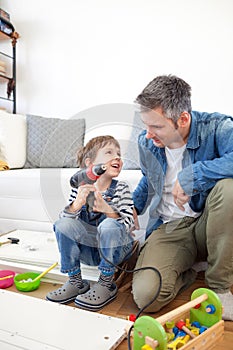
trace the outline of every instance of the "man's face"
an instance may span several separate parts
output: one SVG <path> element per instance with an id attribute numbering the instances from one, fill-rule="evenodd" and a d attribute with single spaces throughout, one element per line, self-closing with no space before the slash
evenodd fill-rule
<path id="1" fill-rule="evenodd" d="M 145 125 L 147 131 L 146 138 L 148 139 L 152 139 L 155 146 L 162 148 L 166 146 L 170 148 L 178 148 L 183 144 L 183 140 L 180 134 L 179 130 L 179 126 L 176 126 L 172 120 L 167 118 L 163 116 L 163 112 L 161 108 L 156 108 L 146 112 L 142 112 L 141 116 L 142 120 Z"/>

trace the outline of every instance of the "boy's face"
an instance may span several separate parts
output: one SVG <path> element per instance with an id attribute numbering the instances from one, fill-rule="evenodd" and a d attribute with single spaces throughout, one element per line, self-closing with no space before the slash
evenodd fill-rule
<path id="1" fill-rule="evenodd" d="M 99 149 L 95 158 L 93 162 L 95 164 L 103 163 L 107 165 L 107 169 L 105 173 L 106 174 L 111 175 L 109 176 L 114 177 L 118 176 L 122 168 L 123 164 L 121 157 L 121 154 L 120 149 L 113 144 L 111 143 L 106 144 L 103 148 Z"/>

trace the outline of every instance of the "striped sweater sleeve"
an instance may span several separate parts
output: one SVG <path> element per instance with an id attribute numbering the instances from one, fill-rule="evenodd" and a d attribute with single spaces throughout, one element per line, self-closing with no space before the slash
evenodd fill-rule
<path id="1" fill-rule="evenodd" d="M 61 218 L 65 217 L 70 218 L 78 218 L 79 214 L 81 210 L 76 211 L 78 212 L 71 213 L 68 209 L 72 203 L 75 199 L 77 195 L 77 190 L 76 188 L 72 188 L 71 191 L 68 202 L 68 204 L 60 214 L 59 217 Z"/>
<path id="2" fill-rule="evenodd" d="M 112 201 L 113 205 L 112 206 L 113 208 L 120 216 L 117 220 L 125 225 L 128 232 L 134 225 L 133 212 L 133 201 L 131 193 L 128 185 L 123 181 L 118 181 Z"/>

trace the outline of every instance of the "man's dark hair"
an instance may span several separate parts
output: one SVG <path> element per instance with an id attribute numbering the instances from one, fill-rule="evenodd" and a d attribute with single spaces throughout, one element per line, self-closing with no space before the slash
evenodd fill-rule
<path id="1" fill-rule="evenodd" d="M 137 97 L 135 102 L 139 104 L 142 111 L 161 107 L 165 116 L 171 119 L 175 122 L 177 121 L 181 113 L 185 111 L 191 113 L 192 108 L 191 105 L 191 89 L 190 85 L 180 78 L 176 76 L 172 75 L 161 75 L 152 80 Z"/>

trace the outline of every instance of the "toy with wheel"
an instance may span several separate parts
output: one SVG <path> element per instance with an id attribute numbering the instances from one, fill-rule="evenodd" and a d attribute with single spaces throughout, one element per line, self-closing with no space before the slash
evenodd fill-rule
<path id="1" fill-rule="evenodd" d="M 153 349 L 166 350 L 167 348 L 167 338 L 166 333 L 162 325 L 155 319 L 149 316 L 141 316 L 135 321 L 134 326 L 134 340 L 133 349 L 136 350 L 141 350 L 146 343 L 148 343 L 147 340 L 151 339 L 151 342 L 153 342 L 153 347 L 149 346 Z"/>
<path id="2" fill-rule="evenodd" d="M 187 303 L 155 319 L 149 316 L 142 316 L 137 319 L 134 324 L 134 331 L 133 350 L 158 350 L 177 349 L 181 347 L 185 350 L 195 349 L 196 350 L 205 348 L 205 350 L 210 349 L 216 341 L 220 340 L 224 332 L 224 323 L 222 320 L 222 306 L 217 294 L 210 290 L 205 288 L 201 288 L 196 290 L 192 293 L 190 302 Z M 164 326 L 169 323 L 179 324 L 181 320 L 183 325 L 187 321 L 199 323 L 206 330 L 202 333 L 190 336 L 190 332 L 187 332 L 186 327 L 181 327 L 186 333 L 187 342 L 182 340 L 178 345 L 177 341 L 169 342 Z"/>
<path id="3" fill-rule="evenodd" d="M 194 307 L 190 309 L 190 320 L 191 322 L 196 321 L 200 322 L 200 324 L 207 326 L 205 327 L 210 327 L 212 326 L 222 319 L 222 305 L 220 300 L 216 293 L 208 289 L 204 288 L 199 288 L 193 292 L 191 296 L 191 300 L 193 300 L 199 297 L 202 297 L 203 301 Z"/>

